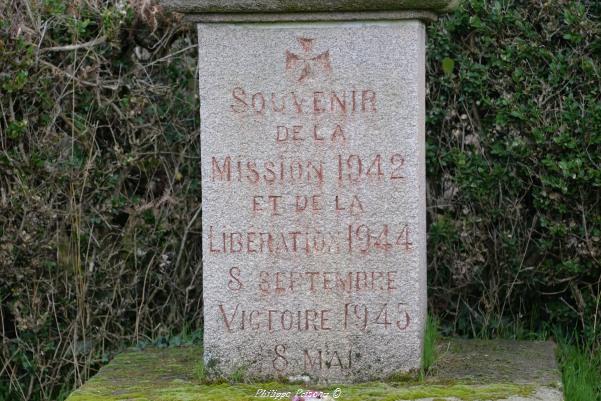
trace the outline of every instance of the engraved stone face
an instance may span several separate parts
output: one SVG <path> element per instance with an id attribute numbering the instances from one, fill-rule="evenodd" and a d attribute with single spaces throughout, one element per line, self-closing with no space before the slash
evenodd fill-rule
<path id="1" fill-rule="evenodd" d="M 419 368 L 426 306 L 426 241 L 425 202 L 424 74 L 425 28 L 418 20 L 368 23 L 258 24 L 199 24 L 199 54 L 203 199 L 204 360 L 211 372 L 226 375 L 239 370 L 258 377 L 310 376 L 314 380 L 343 382 L 382 378 L 394 373 Z"/>

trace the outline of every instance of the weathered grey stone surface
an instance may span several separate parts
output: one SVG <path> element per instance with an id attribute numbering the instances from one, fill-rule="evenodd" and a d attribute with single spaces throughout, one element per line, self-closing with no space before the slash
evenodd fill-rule
<path id="1" fill-rule="evenodd" d="M 509 394 L 498 399 L 508 401 L 563 401 L 563 395 L 561 378 L 556 359 L 556 345 L 549 341 L 478 340 L 456 339 L 444 339 L 438 346 L 440 356 L 435 365 L 433 375 L 426 380 L 431 383 L 460 383 L 469 384 L 475 387 L 507 383 L 524 386 L 520 389 L 521 394 Z M 452 397 L 438 397 L 434 398 L 423 398 L 418 401 L 444 400 L 449 401 L 462 401 L 462 398 Z"/>
<path id="2" fill-rule="evenodd" d="M 436 364 L 437 370 L 436 377 L 442 380 L 452 380 L 471 381 L 479 383 L 485 383 L 506 382 L 518 384 L 535 383 L 542 386 L 556 387 L 560 385 L 561 381 L 557 365 L 555 351 L 555 343 L 548 341 L 477 340 L 457 339 L 441 341 L 439 346 L 440 357 Z"/>
<path id="3" fill-rule="evenodd" d="M 422 381 L 409 380 L 402 383 L 375 383 L 355 385 L 336 385 L 317 387 L 321 391 L 332 392 L 336 388 L 341 388 L 341 397 L 336 399 L 358 401 L 368 399 L 374 401 L 386 400 L 457 401 L 473 400 L 538 401 L 562 401 L 563 397 L 559 380 L 559 372 L 554 362 L 554 352 L 552 343 L 525 342 L 445 340 L 441 345 L 442 356 L 438 363 L 439 369 Z M 83 386 L 71 395 L 66 401 L 114 401 L 137 400 L 160 401 L 245 401 L 253 399 L 258 389 L 270 389 L 294 394 L 300 388 L 309 388 L 304 384 L 229 384 L 202 384 L 202 369 L 198 369 L 202 351 L 201 347 L 177 347 L 162 349 L 149 349 L 142 351 L 130 351 L 119 355 Z M 506 372 L 495 377 L 491 372 L 512 371 L 509 377 Z M 479 360 L 473 360 L 476 353 Z M 290 400 L 290 396 L 281 400 Z"/>
<path id="4" fill-rule="evenodd" d="M 351 11 L 343 12 L 305 12 L 283 13 L 206 13 L 186 14 L 185 20 L 191 22 L 202 22 L 217 23 L 221 22 L 236 23 L 269 22 L 313 22 L 336 21 L 393 21 L 413 19 L 427 22 L 438 19 L 438 14 L 434 12 L 425 10 L 394 10 L 392 11 L 369 11 L 355 12 Z"/>
<path id="5" fill-rule="evenodd" d="M 561 390 L 556 388 L 541 387 L 536 389 L 530 395 L 514 395 L 504 398 L 500 398 L 494 397 L 495 401 L 563 401 L 563 394 Z M 437 397 L 433 398 L 424 398 L 408 400 L 397 400 L 400 401 L 462 401 L 465 399 L 454 397 Z M 482 401 L 488 401 L 492 399 L 482 399 Z"/>
<path id="6" fill-rule="evenodd" d="M 459 0 L 225 0 L 161 0 L 161 4 L 169 9 L 184 13 L 250 13 L 259 12 L 282 13 L 307 12 L 334 12 L 357 11 L 387 11 L 410 10 L 422 10 L 440 13 L 448 12 L 458 6 Z"/>
<path id="7" fill-rule="evenodd" d="M 198 24 L 203 195 L 204 327 L 205 361 L 213 373 L 226 375 L 241 370 L 255 376 L 307 376 L 320 381 L 352 381 L 379 378 L 420 367 L 426 303 L 426 256 L 424 98 L 425 82 L 425 27 L 419 20 L 365 23 L 273 24 Z"/>

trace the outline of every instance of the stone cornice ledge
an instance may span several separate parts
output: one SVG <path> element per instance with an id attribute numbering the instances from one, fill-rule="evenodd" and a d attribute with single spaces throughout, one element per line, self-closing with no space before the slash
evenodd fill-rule
<path id="1" fill-rule="evenodd" d="M 159 0 L 160 4 L 168 10 L 186 14 L 187 19 L 196 22 L 270 22 L 281 21 L 298 22 L 302 21 L 361 20 L 385 20 L 408 19 L 434 20 L 439 15 L 453 10 L 458 4 L 460 0 Z"/>

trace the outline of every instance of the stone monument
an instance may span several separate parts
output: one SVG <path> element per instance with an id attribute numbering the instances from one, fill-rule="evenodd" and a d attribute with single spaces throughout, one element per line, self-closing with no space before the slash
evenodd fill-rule
<path id="1" fill-rule="evenodd" d="M 188 19 L 198 24 L 201 115 L 203 241 L 204 345 L 129 351 L 118 356 L 82 387 L 70 395 L 67 401 L 111 401 L 127 399 L 177 400 L 274 398 L 291 399 L 309 385 L 273 382 L 273 378 L 320 382 L 318 387 L 340 399 L 362 395 L 374 400 L 454 400 L 563 401 L 553 342 L 443 339 L 436 345 L 439 355 L 435 370 L 422 380 L 378 381 L 367 384 L 338 383 L 384 378 L 420 368 L 426 312 L 425 91 L 425 23 L 456 5 L 449 0 L 162 0 L 164 7 L 185 13 Z M 209 379 L 227 377 L 227 387 Z"/>
<path id="2" fill-rule="evenodd" d="M 425 22 L 452 8 L 454 1 L 380 0 L 363 1 L 339 0 L 282 1 L 272 0 L 164 0 L 164 5 L 198 23 L 201 132 L 204 323 L 204 364 L 212 374 L 226 376 L 238 371 L 259 378 L 304 378 L 324 382 L 347 382 L 381 378 L 420 368 L 426 311 L 425 88 Z"/>

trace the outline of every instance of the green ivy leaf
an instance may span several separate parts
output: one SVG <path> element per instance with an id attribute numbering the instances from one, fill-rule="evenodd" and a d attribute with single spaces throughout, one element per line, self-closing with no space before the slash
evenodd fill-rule
<path id="1" fill-rule="evenodd" d="M 442 68 L 445 75 L 451 75 L 453 72 L 455 64 L 454 60 L 448 57 L 445 57 L 442 61 Z"/>

